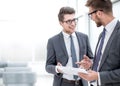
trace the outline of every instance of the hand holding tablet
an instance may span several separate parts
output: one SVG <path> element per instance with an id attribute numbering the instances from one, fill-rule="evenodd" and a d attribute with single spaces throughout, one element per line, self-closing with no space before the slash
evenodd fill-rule
<path id="1" fill-rule="evenodd" d="M 63 73 L 65 74 L 74 75 L 78 75 L 79 72 L 87 74 L 87 71 L 84 69 L 78 68 L 68 67 L 60 66 L 59 69 L 62 70 Z"/>

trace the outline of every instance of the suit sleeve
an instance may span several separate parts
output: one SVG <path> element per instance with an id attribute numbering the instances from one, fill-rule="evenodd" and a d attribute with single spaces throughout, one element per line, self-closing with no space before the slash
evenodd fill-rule
<path id="1" fill-rule="evenodd" d="M 57 64 L 56 61 L 55 57 L 56 59 L 55 52 L 52 39 L 49 39 L 47 45 L 47 54 L 46 65 L 45 69 L 46 67 L 46 70 L 48 73 L 57 74 L 55 70 L 56 64 Z"/>
<path id="2" fill-rule="evenodd" d="M 108 51 L 105 52 L 107 52 L 106 59 L 104 62 L 102 67 L 101 68 L 99 73 L 100 73 L 101 84 L 107 84 L 105 85 L 110 84 L 115 84 L 115 86 L 120 86 L 120 30 L 116 32 L 119 32 L 119 34 L 115 33 L 116 34 L 110 46 Z M 102 58 L 104 58 L 103 56 Z"/>
<path id="3" fill-rule="evenodd" d="M 90 44 L 88 37 L 87 35 L 86 37 L 86 41 L 87 45 L 86 43 L 87 47 L 87 54 L 86 55 L 91 59 L 93 59 L 93 55 Z"/>

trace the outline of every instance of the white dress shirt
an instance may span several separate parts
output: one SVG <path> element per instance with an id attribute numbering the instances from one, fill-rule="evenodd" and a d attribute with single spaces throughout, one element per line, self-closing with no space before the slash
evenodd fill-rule
<path id="1" fill-rule="evenodd" d="M 64 32 L 62 32 L 63 34 L 65 44 L 68 55 L 68 64 L 67 62 L 66 67 L 72 67 L 72 59 L 71 55 L 70 42 L 70 35 Z M 71 34 L 72 36 L 75 48 L 75 51 L 78 51 L 76 53 L 77 61 L 79 61 L 79 46 L 77 37 L 75 33 L 75 32 Z M 63 78 L 70 80 L 74 80 L 73 75 L 71 75 L 63 74 Z"/>
<path id="2" fill-rule="evenodd" d="M 102 58 L 102 56 L 104 52 L 106 46 L 111 35 L 113 31 L 114 30 L 117 23 L 117 19 L 113 19 L 110 23 L 105 26 L 106 31 L 105 36 L 104 42 L 103 46 L 100 60 L 98 66 L 97 70 L 99 70 L 99 68 Z M 98 84 L 101 85 L 101 82 L 99 72 L 98 75 Z M 95 85 L 93 86 L 97 86 L 97 82 L 91 84 Z M 98 44 L 98 46 L 97 49 L 99 46 Z M 99 41 L 99 43 L 100 43 L 100 42 Z"/>

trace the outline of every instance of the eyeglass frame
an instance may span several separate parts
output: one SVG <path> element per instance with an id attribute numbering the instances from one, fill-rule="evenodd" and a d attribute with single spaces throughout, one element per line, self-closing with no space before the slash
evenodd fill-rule
<path id="1" fill-rule="evenodd" d="M 91 15 L 99 11 L 104 11 L 102 10 L 95 10 L 89 13 L 88 14 L 89 17 L 91 17 Z"/>
<path id="2" fill-rule="evenodd" d="M 61 22 L 65 22 L 67 24 L 71 25 L 73 21 L 74 22 L 77 23 L 78 22 L 78 18 L 74 18 L 74 19 L 71 20 L 71 19 L 64 21 Z"/>

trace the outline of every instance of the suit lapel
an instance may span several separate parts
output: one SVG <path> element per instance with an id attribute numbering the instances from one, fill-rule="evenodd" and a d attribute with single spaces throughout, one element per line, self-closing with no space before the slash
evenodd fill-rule
<path id="1" fill-rule="evenodd" d="M 101 33 L 98 39 L 97 45 L 96 45 L 94 57 L 93 62 L 94 64 L 95 62 L 97 50 L 100 40 L 102 33 Z"/>
<path id="2" fill-rule="evenodd" d="M 79 50 L 80 54 L 79 52 L 79 61 L 82 59 L 81 56 L 82 58 L 81 54 L 82 56 L 81 52 L 82 48 L 81 50 L 82 46 L 82 40 L 81 36 L 78 36 L 80 35 L 76 32 L 75 32 L 78 40 Z"/>
<path id="3" fill-rule="evenodd" d="M 100 40 L 102 34 L 100 34 L 97 44 L 95 51 L 94 57 L 96 57 L 97 50 Z"/>
<path id="4" fill-rule="evenodd" d="M 65 44 L 62 32 L 59 34 L 60 41 L 60 45 L 62 49 L 67 60 L 68 62 L 68 55 Z M 66 65 L 67 62 L 62 61 L 64 62 L 63 65 Z"/>
<path id="5" fill-rule="evenodd" d="M 100 70 L 102 66 L 105 61 L 105 59 L 106 59 L 109 52 L 109 49 L 112 43 L 114 38 L 115 38 L 117 32 L 120 26 L 120 23 L 118 22 L 110 37 L 105 48 L 102 58 L 99 69 Z"/>

